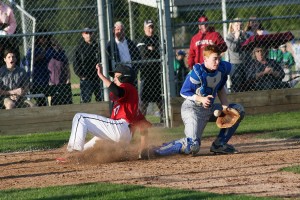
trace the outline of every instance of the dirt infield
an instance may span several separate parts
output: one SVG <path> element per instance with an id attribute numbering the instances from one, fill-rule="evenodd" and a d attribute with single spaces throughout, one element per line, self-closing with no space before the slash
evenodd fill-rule
<path id="1" fill-rule="evenodd" d="M 57 164 L 54 159 L 64 154 L 64 149 L 38 152 L 14 153 L 0 154 L 0 189 L 41 187 L 96 182 L 106 182 L 126 184 L 135 184 L 147 186 L 178 188 L 226 194 L 244 194 L 256 196 L 267 196 L 289 198 L 300 198 L 300 174 L 295 174 L 288 172 L 280 171 L 281 168 L 296 165 L 300 165 L 300 140 L 262 140 L 254 139 L 253 135 L 247 135 L 243 136 L 234 136 L 231 142 L 239 149 L 240 153 L 232 155 L 214 155 L 209 152 L 209 147 L 213 138 L 205 138 L 200 153 L 195 157 L 180 155 L 149 160 L 138 160 L 131 158 L 128 161 L 99 163 L 88 162 L 80 163 L 74 162 L 62 164 Z M 95 158 L 97 154 L 92 157 Z"/>

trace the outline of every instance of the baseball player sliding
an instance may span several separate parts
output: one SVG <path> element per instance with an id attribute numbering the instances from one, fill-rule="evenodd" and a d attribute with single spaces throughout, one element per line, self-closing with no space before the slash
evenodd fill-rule
<path id="1" fill-rule="evenodd" d="M 186 154 L 195 154 L 199 152 L 201 144 L 201 140 L 202 134 L 207 122 L 214 120 L 214 122 L 219 115 L 220 120 L 216 121 L 220 124 L 221 129 L 217 137 L 213 142 L 211 146 L 210 151 L 215 153 L 228 154 L 236 153 L 238 151 L 231 145 L 228 142 L 238 127 L 245 114 L 244 109 L 240 104 L 229 104 L 224 86 L 226 83 L 228 75 L 233 71 L 232 66 L 229 62 L 224 61 L 220 61 L 220 53 L 221 53 L 216 45 L 209 45 L 204 48 L 204 64 L 195 64 L 190 74 L 188 74 L 180 92 L 181 96 L 185 98 L 181 108 L 181 114 L 185 127 L 184 132 L 186 137 L 181 139 L 166 143 L 159 147 L 154 147 L 154 153 L 161 156 L 179 153 Z M 231 112 L 233 109 L 238 117 L 231 117 L 234 115 L 226 114 Z M 221 104 L 214 103 L 216 97 L 217 95 L 221 103 Z M 226 126 L 226 123 L 230 123 L 234 120 L 234 124 Z"/>
<path id="2" fill-rule="evenodd" d="M 113 107 L 110 119 L 109 118 L 94 114 L 78 113 L 74 116 L 72 124 L 72 129 L 67 148 L 68 152 L 79 151 L 83 151 L 92 147 L 93 147 L 97 140 L 107 140 L 125 144 L 129 144 L 133 136 L 134 129 L 137 127 L 148 128 L 152 125 L 147 121 L 140 111 L 138 106 L 139 102 L 138 93 L 134 85 L 135 75 L 134 71 L 129 66 L 119 66 L 113 71 L 108 74 L 113 77 L 113 82 L 103 75 L 102 68 L 98 63 L 96 66 L 98 76 L 103 82 L 104 86 L 110 90 L 110 98 L 113 102 Z M 85 144 L 85 139 L 88 132 L 94 135 L 92 139 Z M 57 162 L 65 162 L 64 158 L 58 158 Z"/>

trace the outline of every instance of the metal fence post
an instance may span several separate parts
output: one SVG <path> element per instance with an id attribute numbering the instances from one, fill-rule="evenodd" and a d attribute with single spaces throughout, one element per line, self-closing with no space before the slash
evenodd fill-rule
<path id="1" fill-rule="evenodd" d="M 107 27 L 105 23 L 106 21 L 106 13 L 103 11 L 107 10 L 105 8 L 105 0 L 97 0 L 98 16 L 99 37 L 100 42 L 101 56 L 101 60 L 103 68 L 103 71 L 104 75 L 108 77 L 108 63 L 106 53 L 106 47 L 107 39 L 106 35 L 107 31 L 106 28 Z M 108 89 L 103 86 L 104 90 L 104 99 L 105 101 L 109 101 L 109 93 Z"/>

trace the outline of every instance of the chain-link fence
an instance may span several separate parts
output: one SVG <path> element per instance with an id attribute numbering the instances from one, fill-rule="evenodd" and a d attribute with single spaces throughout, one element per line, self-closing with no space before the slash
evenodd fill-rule
<path id="1" fill-rule="evenodd" d="M 4 27 L 9 27 L 16 22 L 16 28 L 10 32 L 7 31 L 1 34 L 1 56 L 5 58 L 11 51 L 15 53 L 16 57 L 16 65 L 25 70 L 18 70 L 13 74 L 14 80 L 10 81 L 8 71 L 2 69 L 3 80 L 1 87 L 7 90 L 22 88 L 22 91 L 13 90 L 14 96 L 18 96 L 25 91 L 25 97 L 16 97 L 17 107 L 56 105 L 67 104 L 91 101 L 91 94 L 87 97 L 81 97 L 79 85 L 82 78 L 89 80 L 87 87 L 88 92 L 92 92 L 96 95 L 95 100 L 100 101 L 103 99 L 102 86 L 99 80 L 93 74 L 95 74 L 95 64 L 99 62 L 99 48 L 95 39 L 88 49 L 81 49 L 80 45 L 83 41 L 82 36 L 86 32 L 96 33 L 92 36 L 97 40 L 98 26 L 96 1 L 51 1 L 43 0 L 35 1 L 21 0 L 19 1 L 2 1 L 1 10 L 1 22 L 3 31 L 8 30 Z M 7 63 L 1 58 L 1 65 L 3 69 Z M 79 65 L 74 74 L 74 62 Z M 7 107 L 3 101 L 2 100 L 3 107 Z M 83 30 L 88 27 L 90 30 Z M 4 85 L 10 83 L 11 85 Z"/>
<path id="2" fill-rule="evenodd" d="M 227 82 L 227 88 L 232 92 L 267 89 L 295 87 L 298 80 L 300 60 L 300 44 L 299 40 L 300 8 L 299 1 L 293 0 L 280 1 L 274 0 L 248 1 L 218 0 L 220 1 L 202 0 L 171 1 L 113 0 L 86 1 L 82 0 L 38 0 L 34 1 L 24 0 L 15 1 L 1 1 L 11 7 L 15 17 L 16 25 L 16 30 L 12 32 L 7 32 L 7 27 L 13 21 L 8 12 L 1 12 L 1 54 L 5 59 L 1 59 L 1 66 L 5 69 L 7 51 L 4 49 L 11 49 L 15 52 L 17 59 L 16 64 L 22 68 L 16 77 L 17 83 L 11 88 L 2 86 L 6 81 L 1 82 L 2 89 L 8 90 L 17 88 L 24 85 L 28 87 L 28 91 L 23 99 L 25 104 L 20 103 L 17 107 L 32 106 L 30 102 L 38 106 L 93 102 L 107 100 L 106 90 L 97 76 L 95 68 L 96 63 L 100 62 L 106 65 L 106 73 L 119 64 L 129 65 L 137 71 L 137 78 L 135 82 L 140 94 L 142 112 L 159 115 L 162 122 L 168 115 L 170 97 L 179 96 L 180 89 L 186 75 L 195 63 L 202 62 L 201 50 L 196 50 L 210 43 L 218 43 L 206 37 L 211 32 L 218 32 L 225 45 L 223 59 L 231 62 L 234 66 L 235 70 Z M 11 97 L 15 100 L 19 100 L 19 95 L 6 95 Z M 2 76 L 9 73 L 2 69 Z M 206 34 L 199 33 L 205 29 Z M 21 91 L 11 92 L 17 94 Z"/>
<path id="3" fill-rule="evenodd" d="M 223 59 L 232 63 L 235 68 L 235 72 L 229 78 L 227 85 L 229 92 L 237 92 L 258 90 L 297 87 L 299 72 L 300 56 L 299 52 L 300 42 L 300 33 L 298 25 L 300 21 L 300 6 L 299 1 L 290 0 L 280 1 L 268 1 L 270 0 L 256 1 L 251 0 L 245 1 L 233 1 L 229 0 L 211 1 L 178 1 L 174 0 L 173 16 L 174 38 L 174 50 L 183 49 L 188 53 L 186 61 L 186 65 L 190 67 L 196 62 L 200 61 L 201 52 L 203 47 L 210 43 L 218 44 L 223 50 Z M 214 31 L 219 32 L 227 46 L 227 50 L 223 48 L 222 41 L 217 40 L 211 36 Z M 203 14 L 207 18 L 200 18 Z M 206 28 L 200 27 L 203 24 Z M 194 37 L 194 41 L 190 39 Z"/>

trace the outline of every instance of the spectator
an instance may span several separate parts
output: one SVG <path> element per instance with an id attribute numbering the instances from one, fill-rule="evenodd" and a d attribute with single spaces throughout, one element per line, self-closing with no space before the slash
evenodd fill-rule
<path id="1" fill-rule="evenodd" d="M 294 58 L 295 62 L 295 68 L 296 72 L 295 76 L 300 76 L 300 43 L 299 39 L 296 39 L 292 41 L 291 46 L 292 50 L 292 54 Z"/>
<path id="2" fill-rule="evenodd" d="M 0 2 L 0 35 L 10 35 L 15 33 L 16 29 L 16 20 L 12 8 L 5 4 L 1 1 Z"/>
<path id="3" fill-rule="evenodd" d="M 119 21 L 114 24 L 114 31 L 113 29 L 114 36 L 114 40 L 108 42 L 107 46 L 106 46 L 108 57 L 110 61 L 109 69 L 113 71 L 113 61 L 117 63 L 115 64 L 120 64 L 125 65 L 131 67 L 136 71 L 138 67 L 136 63 L 132 63 L 132 61 L 137 61 L 141 60 L 139 51 L 135 43 L 131 40 L 125 36 L 125 28 L 122 22 Z"/>
<path id="4" fill-rule="evenodd" d="M 254 90 L 264 90 L 273 89 L 286 88 L 290 86 L 286 83 L 282 82 L 283 77 L 284 78 L 285 74 L 282 68 L 279 63 L 276 62 L 267 58 L 267 53 L 264 48 L 260 47 L 255 47 L 252 56 L 254 61 L 252 62 L 250 67 L 248 68 L 247 75 L 247 79 L 249 84 L 249 89 Z"/>
<path id="5" fill-rule="evenodd" d="M 236 21 L 229 24 L 228 37 L 227 35 L 226 40 L 228 48 L 229 61 L 235 69 L 233 74 L 231 78 L 232 85 L 231 86 L 231 92 L 240 92 L 245 90 L 244 86 L 246 79 L 246 72 L 247 66 L 245 66 L 245 52 L 242 51 L 241 48 L 242 43 L 248 38 L 247 34 L 242 29 L 242 24 L 240 21 Z M 235 18 L 234 20 L 240 20 L 239 18 Z"/>
<path id="6" fill-rule="evenodd" d="M 49 62 L 48 64 L 48 68 L 50 72 L 50 78 L 49 83 L 50 87 L 51 99 L 50 105 L 55 105 L 72 104 L 72 93 L 70 79 L 70 72 L 68 59 L 63 49 L 60 45 L 56 40 L 52 39 L 51 44 L 52 47 L 54 51 L 53 56 Z"/>
<path id="7" fill-rule="evenodd" d="M 299 82 L 299 78 L 294 79 L 292 73 L 292 68 L 295 64 L 295 62 L 292 54 L 288 51 L 287 52 L 287 47 L 285 43 L 278 48 L 282 51 L 283 58 L 282 59 L 282 64 L 281 62 L 284 72 L 285 72 L 285 76 L 282 81 L 287 82 L 289 82 L 291 88 L 293 88 Z"/>
<path id="8" fill-rule="evenodd" d="M 144 35 L 140 42 L 137 45 L 141 53 L 142 59 L 146 62 L 141 65 L 140 69 L 141 83 L 141 111 L 146 116 L 148 107 L 150 102 L 155 102 L 159 110 L 160 118 L 160 122 L 163 123 L 163 109 L 162 86 L 162 67 L 160 59 L 160 41 L 158 36 L 154 32 L 155 28 L 154 27 L 154 22 L 149 19 L 144 21 Z"/>
<path id="9" fill-rule="evenodd" d="M 28 100 L 27 100 L 25 96 L 29 88 L 29 79 L 28 75 L 25 70 L 16 65 L 17 58 L 15 52 L 11 49 L 6 49 L 4 52 L 4 60 L 7 66 L 0 68 L 0 95 L 1 105 L 6 109 L 11 109 L 15 108 L 29 106 L 33 108 L 34 104 Z"/>
<path id="10" fill-rule="evenodd" d="M 16 25 L 16 20 L 14 14 L 13 9 L 1 1 L 0 2 L 0 36 L 3 35 L 10 35 L 15 33 L 17 24 Z M 17 38 L 11 37 L 1 37 L 0 40 L 0 56 L 1 58 L 4 56 L 4 50 L 7 49 L 11 49 L 15 52 L 15 56 L 19 59 L 20 58 L 20 54 L 17 45 Z M 4 65 L 5 65 L 5 63 L 2 58 L 0 62 L 0 67 Z M 17 60 L 17 65 L 19 65 L 19 60 Z"/>
<path id="11" fill-rule="evenodd" d="M 221 52 L 225 52 L 227 50 L 227 46 L 223 38 L 219 33 L 215 31 L 214 27 L 209 27 L 208 24 L 201 24 L 204 22 L 208 22 L 208 18 L 204 15 L 197 20 L 201 23 L 198 25 L 199 31 L 196 35 L 193 36 L 190 43 L 190 47 L 188 59 L 188 65 L 190 69 L 192 69 L 194 65 L 198 63 L 202 64 L 204 59 L 203 52 L 204 48 L 209 45 L 213 45 L 214 44 L 218 46 Z"/>
<path id="12" fill-rule="evenodd" d="M 180 96 L 180 90 L 184 80 L 185 80 L 186 75 L 189 73 L 189 68 L 186 66 L 185 61 L 186 53 L 184 50 L 180 50 L 176 52 L 176 56 L 174 60 L 174 70 L 175 74 L 176 90 L 176 95 L 179 96 Z"/>
<path id="13" fill-rule="evenodd" d="M 94 92 L 96 102 L 99 102 L 103 100 L 102 92 L 101 90 L 102 86 L 101 82 L 98 77 L 95 67 L 96 64 L 101 62 L 100 52 L 99 51 L 99 47 L 94 37 L 93 31 L 87 26 L 81 34 L 82 38 L 77 47 L 75 52 L 75 56 L 74 65 L 73 64 L 75 74 L 80 78 L 80 89 L 81 103 L 89 103 L 91 100 Z"/>
<path id="14" fill-rule="evenodd" d="M 281 63 L 283 58 L 283 56 L 282 51 L 277 48 L 271 48 L 269 51 L 269 53 L 268 58 L 277 62 L 277 63 Z"/>
<path id="15" fill-rule="evenodd" d="M 245 32 L 250 36 L 257 35 L 264 35 L 268 34 L 268 30 L 267 32 L 262 25 L 262 23 L 258 20 L 257 19 L 255 16 L 251 16 L 249 19 L 245 28 Z"/>
<path id="16" fill-rule="evenodd" d="M 49 87 L 48 87 L 50 76 L 48 68 L 48 64 L 51 59 L 53 55 L 53 50 L 51 46 L 51 36 L 49 35 L 39 35 L 36 37 L 35 44 L 33 63 L 33 67 L 32 69 L 28 69 L 32 80 L 30 88 L 30 92 L 33 94 L 42 94 L 46 96 L 47 96 L 48 91 Z M 31 64 L 31 55 L 32 49 L 29 49 L 25 57 L 25 59 L 24 63 L 25 67 L 30 68 Z M 37 107 L 38 106 L 46 106 L 48 102 L 46 98 L 35 98 Z M 44 29 L 42 30 L 38 30 L 38 33 L 44 33 L 48 31 Z"/>

